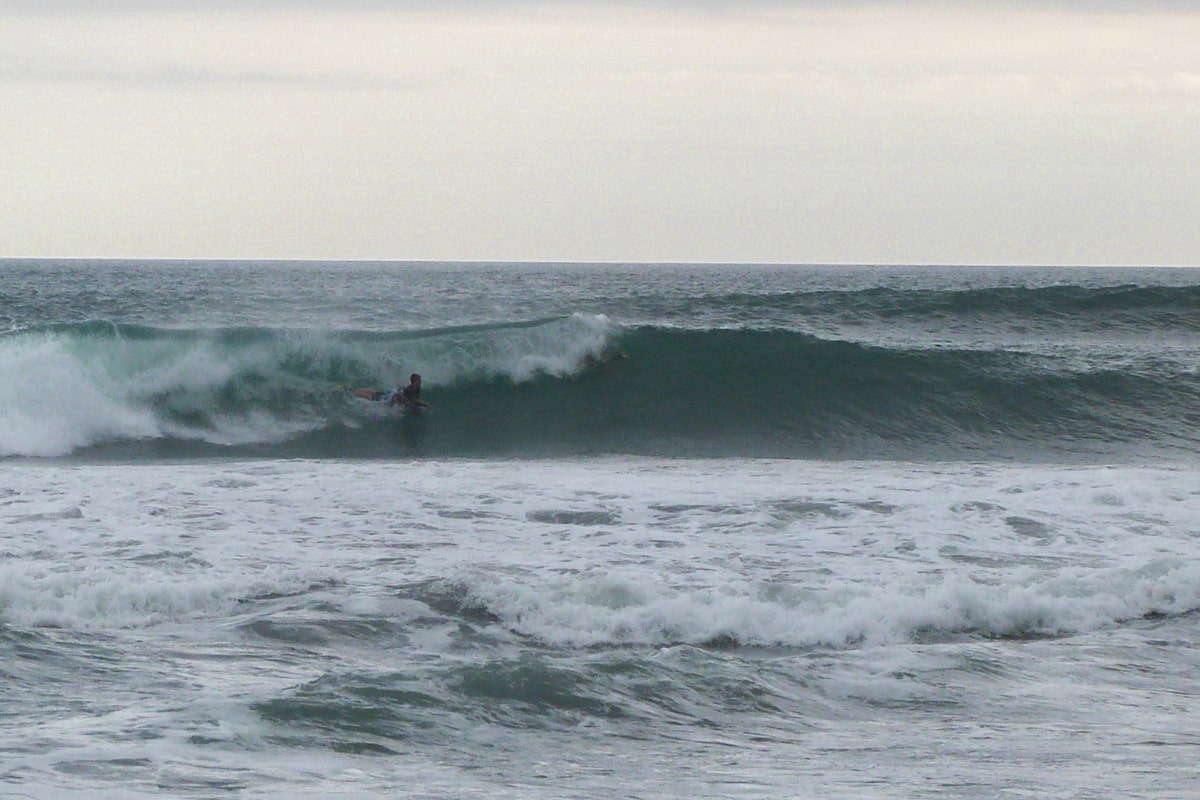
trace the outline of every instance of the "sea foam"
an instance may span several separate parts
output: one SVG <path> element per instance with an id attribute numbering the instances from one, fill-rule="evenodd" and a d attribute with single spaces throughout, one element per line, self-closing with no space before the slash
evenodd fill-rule
<path id="1" fill-rule="evenodd" d="M 642 575 L 565 578 L 552 581 L 504 580 L 491 576 L 479 579 L 468 595 L 517 632 L 555 646 L 575 647 L 725 643 L 752 646 L 816 647 L 858 647 L 965 636 L 1018 638 L 1076 634 L 1147 616 L 1181 614 L 1200 609 L 1200 566 L 1176 561 L 1157 563 L 1141 570 L 1104 570 L 1093 573 L 1060 574 L 990 586 L 968 576 L 951 575 L 928 581 L 913 579 L 899 585 L 851 585 L 819 591 L 795 587 L 805 601 L 783 601 L 776 587 L 727 586 L 689 589 L 647 579 Z"/>
<path id="2" fill-rule="evenodd" d="M 0 384 L 0 456 L 51 456 L 64 455 L 79 447 L 109 438 L 141 438 L 159 435 L 159 425 L 150 409 L 129 402 L 120 383 L 125 376 L 110 374 L 99 364 L 80 357 L 62 335 L 47 334 L 0 339 L 0 373 L 6 377 Z"/>

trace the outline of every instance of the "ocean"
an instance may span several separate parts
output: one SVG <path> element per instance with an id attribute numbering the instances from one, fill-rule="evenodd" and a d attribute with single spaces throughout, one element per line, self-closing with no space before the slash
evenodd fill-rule
<path id="1" fill-rule="evenodd" d="M 2 260 L 0 280 L 0 796 L 16 798 L 913 798 L 1196 798 L 1200 784 L 1200 269 Z M 355 397 L 352 389 L 402 386 L 417 371 L 432 410 L 414 415 Z"/>

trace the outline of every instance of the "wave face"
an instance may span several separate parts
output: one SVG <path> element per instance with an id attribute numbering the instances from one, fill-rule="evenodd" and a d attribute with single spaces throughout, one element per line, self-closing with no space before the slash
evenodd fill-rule
<path id="1" fill-rule="evenodd" d="M 954 276 L 726 267 L 712 270 L 523 268 L 330 271 L 328 265 L 279 273 L 264 269 L 117 273 L 108 292 L 77 291 L 60 273 L 25 271 L 9 299 L 10 331 L 0 336 L 0 456 L 175 457 L 229 456 L 389 458 L 405 455 L 503 457 L 606 454 L 722 457 L 1103 459 L 1191 454 L 1200 444 L 1200 287 L 1193 272 L 1125 272 L 1141 282 L 1051 282 L 1086 273 L 1001 273 L 984 281 Z M 410 418 L 352 396 L 354 387 L 390 388 L 414 370 L 423 374 L 433 412 Z M 313 307 L 317 277 L 330 283 L 328 308 Z M 345 319 L 382 321 L 374 327 L 342 327 Z"/>
<path id="2" fill-rule="evenodd" d="M 316 457 L 386 457 L 399 449 L 443 456 L 510 456 L 621 453 L 674 456 L 891 457 L 1104 455 L 1146 450 L 1193 450 L 1199 441 L 1200 376 L 1171 359 L 1115 364 L 1017 351 L 884 347 L 784 331 L 617 328 L 602 317 L 577 316 L 525 324 L 436 331 L 365 333 L 232 329 L 205 332 L 85 325 L 8 336 L 0 341 L 0 360 L 11 379 L 0 393 L 5 418 L 0 450 L 5 455 L 57 456 L 77 452 L 183 457 L 220 454 Z M 411 368 L 423 372 L 433 412 L 412 418 L 353 397 L 348 388 L 361 385 L 384 386 Z"/>

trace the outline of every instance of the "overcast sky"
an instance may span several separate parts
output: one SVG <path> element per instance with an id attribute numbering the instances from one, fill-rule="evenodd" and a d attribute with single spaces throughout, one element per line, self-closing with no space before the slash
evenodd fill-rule
<path id="1" fill-rule="evenodd" d="M 254 258 L 855 263 L 1200 265 L 1200 1 L 892 2 L 601 2 L 248 0 L 204 3 L 163 0 L 0 0 L 0 257 Z"/>

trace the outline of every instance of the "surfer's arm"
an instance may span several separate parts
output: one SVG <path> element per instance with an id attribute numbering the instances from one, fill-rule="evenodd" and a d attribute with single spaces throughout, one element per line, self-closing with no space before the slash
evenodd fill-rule
<path id="1" fill-rule="evenodd" d="M 396 404 L 402 405 L 404 407 L 418 409 L 431 407 L 430 405 L 419 398 L 419 392 L 417 397 L 410 396 L 405 390 L 398 390 L 394 398 Z"/>

